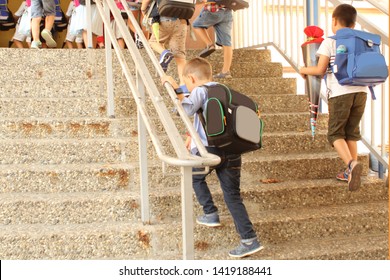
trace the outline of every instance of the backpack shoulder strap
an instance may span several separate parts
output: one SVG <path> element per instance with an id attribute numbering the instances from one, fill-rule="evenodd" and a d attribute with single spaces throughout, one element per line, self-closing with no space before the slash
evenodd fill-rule
<path id="1" fill-rule="evenodd" d="M 204 128 L 206 124 L 206 122 L 203 115 L 203 109 L 201 108 L 199 108 L 197 112 L 198 115 L 201 122 L 203 126 Z M 201 87 L 205 88 L 208 93 L 210 87 L 207 85 L 202 85 Z"/>

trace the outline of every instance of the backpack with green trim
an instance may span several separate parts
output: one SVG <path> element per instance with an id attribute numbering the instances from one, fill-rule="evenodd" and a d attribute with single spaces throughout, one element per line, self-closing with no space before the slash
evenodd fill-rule
<path id="1" fill-rule="evenodd" d="M 240 154 L 256 150 L 262 148 L 262 139 L 264 123 L 260 117 L 258 105 L 251 98 L 228 87 L 222 84 L 204 86 L 207 90 L 208 94 L 208 98 L 205 112 L 198 111 L 199 116 L 205 130 L 209 146 L 214 146 L 231 153 Z"/>

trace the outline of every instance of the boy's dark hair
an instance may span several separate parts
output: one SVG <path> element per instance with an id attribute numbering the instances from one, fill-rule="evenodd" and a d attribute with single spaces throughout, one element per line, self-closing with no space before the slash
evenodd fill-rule
<path id="1" fill-rule="evenodd" d="M 191 74 L 194 75 L 200 79 L 205 80 L 203 79 L 211 80 L 212 78 L 212 68 L 210 64 L 206 59 L 198 57 L 197 57 L 188 61 L 185 66 L 183 70 L 183 76 L 185 77 Z"/>
<path id="2" fill-rule="evenodd" d="M 333 10 L 332 18 L 334 18 L 342 25 L 346 27 L 351 27 L 355 24 L 357 16 L 357 12 L 355 8 L 352 6 L 348 4 L 340 4 L 340 5 L 336 7 L 334 11 Z"/>

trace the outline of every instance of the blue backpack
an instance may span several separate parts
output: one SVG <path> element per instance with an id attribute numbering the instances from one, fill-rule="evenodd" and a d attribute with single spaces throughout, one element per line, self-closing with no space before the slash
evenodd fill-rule
<path id="1" fill-rule="evenodd" d="M 361 86 L 368 86 L 371 92 L 373 100 L 375 98 L 373 87 L 374 86 L 385 82 L 388 76 L 388 68 L 384 57 L 380 52 L 380 47 L 381 39 L 379 35 L 359 30 L 355 30 L 350 28 L 342 28 L 336 32 L 336 35 L 329 37 L 336 40 L 336 52 L 335 61 L 332 70 L 340 85 Z"/>

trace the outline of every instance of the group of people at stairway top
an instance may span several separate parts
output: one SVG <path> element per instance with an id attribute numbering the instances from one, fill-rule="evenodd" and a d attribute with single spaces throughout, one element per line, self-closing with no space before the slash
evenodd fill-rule
<path id="1" fill-rule="evenodd" d="M 34 49 L 63 47 L 72 48 L 83 48 L 88 45 L 86 0 L 70 0 L 67 10 L 64 14 L 59 6 L 60 0 L 25 0 L 21 4 L 14 17 L 17 22 L 10 46 L 14 44 L 19 48 L 27 46 Z M 186 59 L 186 42 L 187 30 L 190 23 L 188 20 L 164 17 L 160 17 L 157 11 L 149 14 L 149 24 L 159 22 L 159 35 L 147 31 L 151 29 L 141 24 L 148 11 L 148 7 L 155 0 L 125 0 L 136 19 L 137 18 L 145 36 L 154 50 L 160 54 L 160 64 L 165 72 L 170 62 L 175 59 L 178 69 L 181 85 L 184 85 L 181 75 Z M 232 11 L 212 1 L 200 0 L 204 5 L 201 14 L 192 24 L 196 36 L 205 44 L 205 49 L 200 52 L 199 56 L 204 58 L 212 54 L 216 49 L 216 45 L 221 46 L 223 50 L 223 66 L 216 78 L 231 78 L 230 70 L 233 54 L 231 35 L 233 19 Z M 95 3 L 91 0 L 92 27 L 92 48 L 104 48 L 103 22 Z M 133 36 L 138 48 L 142 48 L 143 44 L 129 18 L 121 0 L 114 0 Z M 123 37 L 115 20 L 111 16 L 111 24 L 120 48 L 126 47 Z M 61 27 L 65 22 L 66 29 L 66 36 L 64 42 L 58 42 L 58 33 L 65 29 Z M 208 27 L 213 27 L 216 35 L 216 41 L 212 40 L 207 31 Z M 156 4 L 153 9 L 157 10 Z"/>
<path id="2" fill-rule="evenodd" d="M 17 48 L 23 48 L 25 41 L 29 48 L 37 49 L 49 47 L 50 48 L 58 48 L 58 43 L 62 43 L 62 47 L 73 48 L 75 43 L 78 48 L 83 48 L 88 45 L 87 30 L 87 17 L 86 0 L 70 0 L 66 13 L 63 13 L 59 5 L 60 0 L 24 0 L 15 14 L 15 18 L 17 22 L 14 35 L 11 42 L 15 44 Z M 97 9 L 95 3 L 91 0 L 92 30 L 92 47 L 104 48 L 103 27 L 103 22 Z M 123 5 L 120 0 L 115 0 L 117 7 L 121 12 L 128 26 L 135 36 L 137 44 L 141 45 L 138 34 L 136 34 L 135 29 L 128 18 Z M 125 48 L 124 41 L 116 23 L 114 19 L 111 19 L 111 24 L 115 31 L 115 35 L 121 48 Z M 126 0 L 130 9 L 137 18 L 140 14 L 138 0 Z M 55 38 L 58 32 L 67 29 L 66 36 L 64 42 L 57 42 Z M 62 26 L 68 26 L 64 29 Z"/>

